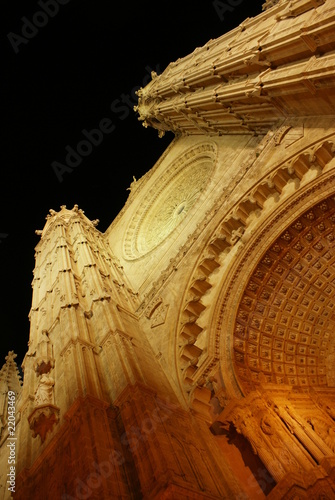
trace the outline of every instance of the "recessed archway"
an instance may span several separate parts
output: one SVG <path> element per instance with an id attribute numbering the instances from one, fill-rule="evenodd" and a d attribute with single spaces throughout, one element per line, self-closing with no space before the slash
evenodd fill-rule
<path id="1" fill-rule="evenodd" d="M 262 380 L 279 384 L 320 387 L 332 385 L 334 376 L 330 361 L 334 346 L 335 314 L 335 197 L 331 196 L 306 210 L 277 237 L 258 261 L 242 292 L 237 310 L 233 338 L 233 363 L 244 392 L 251 390 Z"/>
<path id="2" fill-rule="evenodd" d="M 332 210 L 328 205 L 326 210 L 319 209 L 315 223 L 307 217 L 309 210 L 334 194 L 334 176 L 333 172 L 334 152 L 333 141 L 329 139 L 318 141 L 270 168 L 270 172 L 249 189 L 237 204 L 226 214 L 222 206 L 223 218 L 216 223 L 214 231 L 210 235 L 193 271 L 184 295 L 183 306 L 179 320 L 176 360 L 179 367 L 180 380 L 186 399 L 199 399 L 197 395 L 201 387 L 201 398 L 208 402 L 214 391 L 210 379 L 219 380 L 220 391 L 231 397 L 240 397 L 257 384 L 259 373 L 263 380 L 305 386 L 324 386 L 329 382 L 331 375 L 326 373 L 326 357 L 319 348 L 313 355 L 308 337 L 304 342 L 297 321 L 291 330 L 291 344 L 295 338 L 294 356 L 303 355 L 309 379 L 304 378 L 303 370 L 293 370 L 285 349 L 291 349 L 284 334 L 282 355 L 276 352 L 276 359 L 271 359 L 270 368 L 266 370 L 266 344 L 270 331 L 259 334 L 254 343 L 246 335 L 256 312 L 264 321 L 264 328 L 270 328 L 264 317 L 269 312 L 268 319 L 277 324 L 278 310 L 275 318 L 273 308 L 260 311 L 262 306 L 258 296 L 249 306 L 254 307 L 256 303 L 259 310 L 248 310 L 247 298 L 243 298 L 245 288 L 253 286 L 251 280 L 262 257 L 282 237 L 283 252 L 291 246 L 297 255 L 299 244 L 299 232 L 293 226 L 306 211 L 306 220 L 300 237 L 305 239 L 301 255 L 306 255 L 307 247 L 316 252 L 317 239 L 321 245 L 323 237 L 330 246 L 329 223 L 323 232 L 316 228 L 318 236 L 313 235 L 313 241 L 308 241 L 308 226 L 320 226 L 322 217 L 327 218 L 327 209 Z M 272 269 L 265 266 L 264 282 L 257 282 L 265 299 Z M 315 267 L 313 273 L 315 287 L 319 270 Z M 296 282 L 300 273 L 297 267 L 294 271 Z M 288 289 L 295 286 L 294 280 L 287 283 Z M 285 258 L 279 251 L 274 258 L 278 259 Z M 279 287 L 281 280 L 278 274 L 275 286 Z M 256 354 L 257 361 L 252 360 L 252 351 Z M 292 235 L 285 235 L 285 231 L 293 231 Z M 279 293 L 279 288 L 272 291 L 274 295 Z M 284 274 L 284 280 L 292 279 Z M 239 322 L 238 315 L 245 319 Z M 271 350 L 274 341 L 271 336 Z M 332 302 L 327 302 L 328 310 Z M 285 270 L 291 269 L 288 263 Z M 218 378 L 218 370 L 222 376 Z"/>
<path id="3" fill-rule="evenodd" d="M 304 388 L 325 388 L 334 387 L 335 315 L 335 203 L 333 175 L 307 189 L 299 196 L 294 196 L 273 214 L 272 218 L 257 231 L 242 251 L 222 289 L 216 316 L 216 330 L 221 342 L 221 373 L 229 395 L 239 397 L 252 391 L 265 382 Z"/>

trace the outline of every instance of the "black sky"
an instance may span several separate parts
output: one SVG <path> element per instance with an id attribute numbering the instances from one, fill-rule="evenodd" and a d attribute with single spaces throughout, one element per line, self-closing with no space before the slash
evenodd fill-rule
<path id="1" fill-rule="evenodd" d="M 152 167 L 173 138 L 172 133 L 159 140 L 156 130 L 144 129 L 132 110 L 134 91 L 148 81 L 151 70 L 161 73 L 170 62 L 187 55 L 196 48 L 234 28 L 246 18 L 260 14 L 263 1 L 233 0 L 175 0 L 163 1 L 61 0 L 56 8 L 53 0 L 3 0 L 1 7 L 1 71 L 0 88 L 2 131 L 1 135 L 0 260 L 1 293 L 0 298 L 0 325 L 1 331 L 0 368 L 9 350 L 16 350 L 18 364 L 22 363 L 29 337 L 29 314 L 32 293 L 31 284 L 34 265 L 34 248 L 39 239 L 34 230 L 43 228 L 49 209 L 59 210 L 60 204 L 71 208 L 77 203 L 90 219 L 100 219 L 99 230 L 104 232 L 125 203 L 133 176 L 139 178 Z M 85 138 L 82 131 L 95 129 L 104 118 L 110 120 L 112 132 L 103 134 L 103 140 L 70 172 L 64 172 L 59 180 L 52 166 L 53 162 L 65 163 L 66 147 L 75 148 Z M 40 15 L 43 3 L 49 14 Z M 41 26 L 34 28 L 32 22 Z"/>

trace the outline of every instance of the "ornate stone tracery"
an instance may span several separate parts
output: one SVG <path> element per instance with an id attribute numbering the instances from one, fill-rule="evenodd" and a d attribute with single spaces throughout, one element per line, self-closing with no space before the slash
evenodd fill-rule
<path id="1" fill-rule="evenodd" d="M 210 179 L 215 167 L 216 153 L 216 146 L 214 142 L 205 142 L 195 147 L 191 148 L 176 161 L 171 164 L 160 178 L 158 183 L 150 191 L 147 195 L 149 202 L 141 206 L 129 225 L 124 242 L 124 254 L 127 259 L 133 260 L 145 255 L 166 239 L 169 234 L 179 225 L 198 199 Z"/>
<path id="2" fill-rule="evenodd" d="M 313 340 L 313 345 L 309 345 L 312 324 L 318 311 L 309 312 L 310 328 L 304 332 L 298 331 L 302 321 L 308 321 L 299 312 L 296 320 L 288 325 L 288 315 L 293 308 L 292 303 L 287 303 L 282 325 L 277 327 L 278 335 L 286 328 L 290 327 L 290 339 L 295 341 L 295 347 L 283 340 L 280 348 L 279 343 L 273 358 L 269 354 L 272 348 L 271 325 L 277 324 L 278 309 L 284 301 L 278 294 L 281 289 L 281 294 L 294 286 L 300 272 L 297 256 L 303 253 L 305 265 L 313 266 L 313 276 L 319 275 L 320 268 L 319 262 L 332 264 L 328 250 L 333 247 L 333 209 L 328 213 L 330 207 L 325 203 L 319 203 L 317 221 L 312 211 L 308 210 L 303 218 L 291 223 L 295 238 L 292 244 L 292 250 L 288 252 L 293 236 L 287 228 L 271 246 L 271 252 L 277 260 L 276 273 L 272 277 L 268 273 L 273 263 L 268 253 L 264 254 L 262 265 L 254 270 L 255 280 L 250 279 L 247 285 L 248 293 L 241 295 L 241 290 L 237 291 L 241 302 L 235 326 L 234 347 L 236 369 L 251 385 L 252 375 L 256 370 L 258 375 L 264 373 L 278 383 L 288 383 L 289 375 L 291 384 L 301 383 L 301 385 L 318 384 L 327 384 L 326 369 L 326 355 L 318 346 L 325 340 L 319 332 L 320 341 Z M 184 340 L 181 352 L 182 365 L 184 369 L 184 382 L 189 385 L 213 372 L 219 360 L 221 347 L 219 340 L 215 343 L 216 348 L 211 357 L 207 356 L 208 361 L 203 357 L 199 360 L 203 351 L 197 345 L 197 339 L 203 330 L 200 318 L 206 309 L 201 298 L 212 291 L 211 275 L 216 269 L 223 267 L 229 253 L 242 237 L 245 244 L 251 236 L 243 236 L 255 219 L 255 213 L 260 220 L 262 212 L 269 214 L 268 208 L 270 199 L 274 208 L 279 199 L 285 198 L 286 189 L 293 181 L 296 192 L 301 185 L 302 199 L 312 193 L 303 189 L 305 181 L 314 171 L 317 179 L 324 171 L 326 179 L 333 159 L 334 151 L 333 143 L 331 139 L 317 143 L 273 170 L 267 181 L 261 180 L 248 196 L 240 202 L 231 214 L 225 217 L 219 228 L 211 238 L 190 281 L 190 287 L 186 296 L 186 304 L 181 320 L 182 325 L 180 335 Z M 318 282 L 318 298 L 321 293 L 322 313 L 327 314 L 325 307 L 329 309 L 328 317 L 332 308 L 331 287 L 325 284 L 328 279 L 326 270 Z M 256 369 L 244 364 L 246 321 L 248 322 L 248 308 L 255 306 L 248 325 L 249 336 L 248 345 L 248 358 L 253 362 L 256 353 L 261 353 L 262 365 Z M 284 274 L 288 282 L 280 288 L 278 278 Z M 272 296 L 275 306 L 270 310 L 265 307 Z M 230 375 L 230 382 L 238 395 L 240 390 Z M 296 267 L 293 273 L 287 273 L 294 258 Z M 306 228 L 311 223 L 315 229 L 315 235 Z M 225 341 L 229 358 L 231 345 Z M 264 330 L 261 336 L 259 332 L 264 318 Z M 295 363 L 298 355 L 302 361 L 300 366 Z M 258 289 L 263 278 L 267 285 Z M 259 290 L 259 300 L 252 299 Z M 295 236 L 301 233 L 304 241 Z M 321 352 L 321 363 L 316 361 Z M 329 339 L 329 331 L 324 335 Z M 310 275 L 309 280 L 316 281 Z M 293 354 L 288 350 L 294 348 Z"/>

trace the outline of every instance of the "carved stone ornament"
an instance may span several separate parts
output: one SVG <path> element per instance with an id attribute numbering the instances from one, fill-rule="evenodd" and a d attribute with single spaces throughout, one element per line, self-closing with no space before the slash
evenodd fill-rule
<path id="1" fill-rule="evenodd" d="M 166 318 L 169 307 L 169 305 L 163 303 L 163 300 L 159 298 L 159 299 L 152 304 L 150 309 L 151 310 L 147 309 L 146 316 L 150 321 L 151 319 L 151 328 L 154 328 L 161 325 L 165 323 Z"/>
<path id="2" fill-rule="evenodd" d="M 45 330 L 42 330 L 41 338 L 38 344 L 36 351 L 37 358 L 35 364 L 35 370 L 38 375 L 42 375 L 50 372 L 54 365 L 52 345 Z"/>
<path id="3" fill-rule="evenodd" d="M 332 451 L 335 454 L 335 430 L 331 427 L 326 419 L 321 417 L 317 415 L 311 415 L 307 420 L 308 423 L 316 433 Z"/>
<path id="4" fill-rule="evenodd" d="M 166 171 L 148 193 L 146 197 L 150 202 L 143 204 L 132 220 L 127 231 L 124 243 L 124 254 L 127 259 L 133 260 L 150 252 L 166 239 L 169 234 L 181 223 L 199 198 L 202 191 L 209 181 L 215 166 L 216 154 L 216 147 L 215 143 L 210 142 L 201 144 L 190 149 L 168 167 Z"/>
<path id="5" fill-rule="evenodd" d="M 51 404 L 46 404 L 35 409 L 32 413 L 28 418 L 29 426 L 33 433 L 34 438 L 39 435 L 43 444 L 48 432 L 52 431 L 53 427 L 59 420 L 59 413 L 60 409 L 55 406 Z"/>
<path id="6" fill-rule="evenodd" d="M 335 356 L 330 353 L 328 361 L 324 353 L 330 352 L 334 317 L 333 313 L 334 275 L 334 245 L 333 241 L 334 229 L 335 197 L 331 196 L 310 208 L 282 232 L 260 259 L 244 290 L 241 302 L 236 316 L 234 346 L 234 359 L 236 368 L 249 367 L 253 383 L 260 383 L 259 375 L 262 371 L 266 377 L 279 384 L 285 383 L 303 386 L 324 386 L 328 383 L 332 385 L 334 377 L 333 361 Z M 241 375 L 247 386 L 250 382 L 250 372 Z M 328 317 L 328 322 L 322 319 Z M 327 347 L 326 351 L 320 347 Z"/>
<path id="7" fill-rule="evenodd" d="M 279 3 L 279 0 L 266 0 L 264 4 L 262 5 L 262 9 L 263 11 L 268 9 L 274 6 Z"/>
<path id="8" fill-rule="evenodd" d="M 53 404 L 53 392 L 54 380 L 50 377 L 44 374 L 41 378 L 38 386 L 35 393 L 35 406 L 38 406 L 48 404 Z"/>

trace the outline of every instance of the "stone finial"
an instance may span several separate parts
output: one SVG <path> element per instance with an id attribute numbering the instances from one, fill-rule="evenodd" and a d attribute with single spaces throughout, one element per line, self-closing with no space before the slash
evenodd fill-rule
<path id="1" fill-rule="evenodd" d="M 127 188 L 127 190 L 132 192 L 136 187 L 137 179 L 136 180 L 135 176 L 133 176 L 133 182 L 131 183 L 129 188 Z"/>
<path id="2" fill-rule="evenodd" d="M 279 3 L 280 0 L 266 0 L 266 1 L 262 6 L 262 10 L 264 11 L 274 6 Z"/>
<path id="3" fill-rule="evenodd" d="M 9 351 L 7 356 L 5 358 L 6 361 L 13 361 L 17 356 L 18 355 L 13 352 L 15 351 Z"/>
<path id="4" fill-rule="evenodd" d="M 8 403 L 7 396 L 10 391 L 14 391 L 17 395 L 20 393 L 22 384 L 21 377 L 19 373 L 15 359 L 17 356 L 13 351 L 9 351 L 7 356 L 5 358 L 6 361 L 0 371 L 0 437 L 6 424 L 8 416 Z"/>
<path id="5" fill-rule="evenodd" d="M 36 230 L 35 233 L 43 238 L 44 235 L 48 233 L 48 231 L 54 227 L 54 222 L 63 224 L 67 224 L 72 217 L 81 217 L 84 222 L 96 226 L 99 222 L 98 218 L 92 221 L 85 216 L 84 210 L 80 209 L 76 203 L 72 209 L 67 209 L 65 205 L 61 205 L 58 212 L 52 209 L 51 208 L 45 218 L 47 221 L 43 230 Z"/>
<path id="6" fill-rule="evenodd" d="M 19 393 L 21 389 L 22 383 L 21 376 L 18 369 L 15 359 L 17 356 L 13 351 L 9 351 L 7 356 L 5 358 L 6 361 L 0 371 L 0 382 L 6 387 L 6 391 L 11 390 Z"/>

